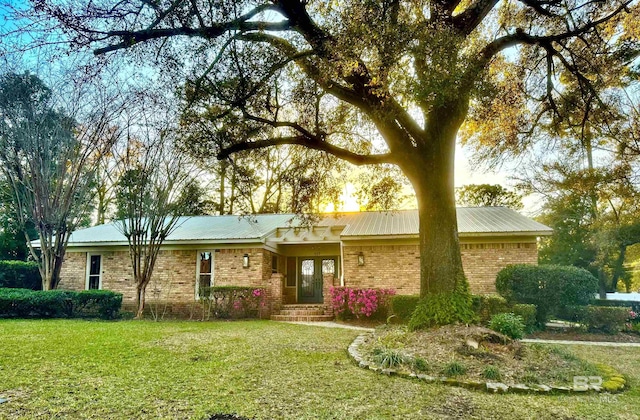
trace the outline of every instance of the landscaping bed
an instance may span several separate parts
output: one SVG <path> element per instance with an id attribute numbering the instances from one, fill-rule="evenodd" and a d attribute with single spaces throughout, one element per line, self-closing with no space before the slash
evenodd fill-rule
<path id="1" fill-rule="evenodd" d="M 401 326 L 386 326 L 377 329 L 375 335 L 361 346 L 360 351 L 364 359 L 372 363 L 379 365 L 380 369 L 391 368 L 401 371 L 476 382 L 499 382 L 508 384 L 541 385 L 565 387 L 573 387 L 575 376 L 604 376 L 602 368 L 579 358 L 566 349 L 547 345 L 523 344 L 486 328 L 478 326 L 451 326 L 412 332 Z"/>

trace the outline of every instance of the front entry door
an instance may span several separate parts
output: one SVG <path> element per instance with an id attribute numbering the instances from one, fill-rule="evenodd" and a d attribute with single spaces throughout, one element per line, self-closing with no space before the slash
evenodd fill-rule
<path id="1" fill-rule="evenodd" d="M 298 293 L 298 303 L 323 303 L 323 275 L 330 274 L 335 275 L 336 262 L 337 258 L 333 257 L 304 257 L 299 259 L 299 272 Z"/>

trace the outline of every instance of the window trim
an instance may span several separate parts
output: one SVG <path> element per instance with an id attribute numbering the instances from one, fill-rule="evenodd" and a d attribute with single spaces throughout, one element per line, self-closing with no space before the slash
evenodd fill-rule
<path id="1" fill-rule="evenodd" d="M 86 261 L 85 280 L 85 290 L 103 290 L 103 254 L 94 252 L 88 252 Z M 100 256 L 99 278 L 98 285 L 98 289 L 89 289 L 90 280 L 91 258 L 93 256 Z"/>
<path id="2" fill-rule="evenodd" d="M 215 250 L 211 249 L 202 249 L 196 251 L 196 272 L 194 292 L 195 300 L 198 301 L 200 300 L 199 296 L 200 278 L 201 254 L 206 252 L 210 253 L 211 257 L 210 287 L 214 286 L 215 260 Z"/>

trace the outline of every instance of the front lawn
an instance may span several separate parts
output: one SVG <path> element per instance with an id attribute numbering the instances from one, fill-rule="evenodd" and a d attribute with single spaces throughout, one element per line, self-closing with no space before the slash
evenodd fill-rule
<path id="1" fill-rule="evenodd" d="M 233 413 L 256 418 L 360 418 L 364 419 L 387 418 L 636 418 L 640 404 L 640 348 L 618 348 L 575 346 L 570 349 L 592 362 L 609 364 L 628 376 L 632 389 L 617 395 L 562 396 L 496 395 L 380 375 L 358 368 L 349 361 L 346 348 L 356 335 L 355 331 L 260 321 L 242 322 L 166 322 L 158 323 L 138 321 L 107 322 L 72 320 L 0 320 L 0 396 L 10 400 L 0 406 L 0 418 L 191 418 L 202 419 L 214 413 Z"/>

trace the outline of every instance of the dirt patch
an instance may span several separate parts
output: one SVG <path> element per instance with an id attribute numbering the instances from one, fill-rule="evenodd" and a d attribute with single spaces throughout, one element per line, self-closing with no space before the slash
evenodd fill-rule
<path id="1" fill-rule="evenodd" d="M 481 382 L 501 382 L 509 384 L 542 384 L 562 386 L 573 385 L 573 376 L 597 376 L 599 372 L 598 368 L 580 359 L 564 348 L 547 345 L 525 344 L 510 339 L 489 329 L 477 326 L 447 326 L 426 331 L 408 332 L 405 327 L 393 326 L 386 326 L 377 329 L 373 337 L 362 346 L 362 353 L 371 363 L 389 363 L 396 364 L 395 368 L 440 377 L 442 376 Z"/>
<path id="2" fill-rule="evenodd" d="M 535 339 L 556 340 L 584 341 L 605 342 L 634 343 L 640 343 L 640 334 L 626 333 L 622 332 L 617 334 L 589 333 L 578 331 L 569 330 L 565 331 L 551 331 L 538 331 L 526 337 L 527 338 Z"/>

